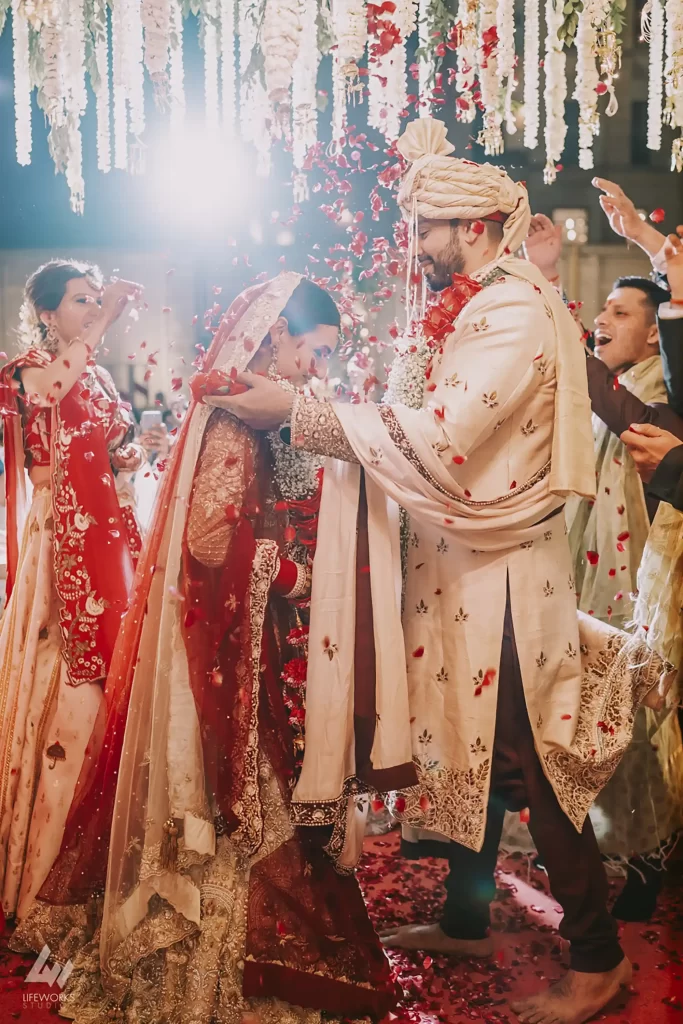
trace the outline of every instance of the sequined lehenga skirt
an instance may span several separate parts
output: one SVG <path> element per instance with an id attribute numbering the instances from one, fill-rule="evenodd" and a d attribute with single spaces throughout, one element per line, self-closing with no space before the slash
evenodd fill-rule
<path id="1" fill-rule="evenodd" d="M 53 565 L 53 523 L 49 488 L 35 489 L 22 540 L 16 582 L 0 623 L 0 888 L 5 917 L 25 914 L 60 849 L 66 818 L 102 694 L 100 684 L 69 685 L 62 653 Z"/>

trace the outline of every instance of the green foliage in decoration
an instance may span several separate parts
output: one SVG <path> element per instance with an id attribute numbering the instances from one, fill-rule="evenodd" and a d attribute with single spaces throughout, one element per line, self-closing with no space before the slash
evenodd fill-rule
<path id="1" fill-rule="evenodd" d="M 584 8 L 583 0 L 567 0 L 563 5 L 563 22 L 558 31 L 558 38 L 568 47 L 574 44 L 579 22 L 579 15 L 583 12 Z"/>
<path id="2" fill-rule="evenodd" d="M 319 52 L 324 55 L 328 54 L 335 42 L 332 21 L 330 4 L 329 0 L 320 0 L 318 8 L 317 21 L 317 44 Z M 315 2 L 315 0 L 310 0 L 310 2 Z"/>
<path id="3" fill-rule="evenodd" d="M 439 66 L 435 51 L 437 46 L 448 38 L 452 26 L 454 22 L 454 12 L 449 8 L 449 4 L 443 0 L 430 0 L 425 12 L 424 23 L 420 25 L 420 34 L 422 38 L 427 40 L 426 45 L 420 46 L 416 52 L 416 61 L 430 64 L 430 72 L 428 80 L 429 89 L 434 86 L 436 73 Z"/>
<path id="4" fill-rule="evenodd" d="M 610 16 L 617 38 L 618 43 L 621 44 L 621 36 L 625 25 L 627 5 L 627 0 L 613 0 L 610 11 Z"/>

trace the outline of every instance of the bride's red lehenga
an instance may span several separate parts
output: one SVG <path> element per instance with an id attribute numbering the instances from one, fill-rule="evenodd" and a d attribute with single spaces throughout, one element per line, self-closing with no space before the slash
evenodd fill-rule
<path id="1" fill-rule="evenodd" d="M 294 495 L 302 474 L 278 440 L 255 434 L 224 412 L 193 403 L 162 481 L 157 510 L 136 575 L 131 610 L 124 620 L 105 693 L 107 705 L 90 742 L 92 762 L 80 779 L 61 853 L 14 943 L 33 948 L 46 942 L 63 957 L 78 955 L 66 1009 L 81 1022 L 118 1007 L 158 1007 L 159 1018 L 121 1014 L 120 1020 L 240 1021 L 242 1012 L 254 1009 L 262 1021 L 315 1020 L 319 1010 L 336 1017 L 384 1016 L 396 1003 L 397 990 L 354 877 L 338 875 L 323 850 L 325 835 L 292 827 L 287 811 L 301 753 L 304 674 L 301 667 L 304 606 L 277 593 L 292 588 L 292 560 L 314 546 L 319 477 L 312 466 L 306 494 Z M 252 333 L 258 346 L 300 280 L 289 274 L 250 290 L 230 306 L 204 364 L 246 367 Z M 174 554 L 173 539 L 182 525 L 181 551 Z M 92 972 L 100 947 L 101 979 Z"/>

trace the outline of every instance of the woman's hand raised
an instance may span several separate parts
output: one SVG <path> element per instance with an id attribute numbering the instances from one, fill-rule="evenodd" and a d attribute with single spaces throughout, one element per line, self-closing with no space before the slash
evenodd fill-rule
<path id="1" fill-rule="evenodd" d="M 129 302 L 140 303 L 144 290 L 143 286 L 126 280 L 118 279 L 106 286 L 103 293 L 101 308 L 103 320 L 107 327 L 114 323 L 121 315 Z"/>

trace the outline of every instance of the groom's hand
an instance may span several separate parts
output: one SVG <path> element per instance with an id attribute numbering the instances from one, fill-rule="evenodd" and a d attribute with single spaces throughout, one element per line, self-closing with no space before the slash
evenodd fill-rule
<path id="1" fill-rule="evenodd" d="M 291 414 L 294 396 L 266 377 L 246 371 L 237 375 L 236 382 L 245 385 L 249 390 L 243 394 L 230 397 L 215 395 L 205 397 L 204 404 L 225 409 L 238 418 L 251 428 L 257 430 L 273 430 L 279 428 Z"/>

